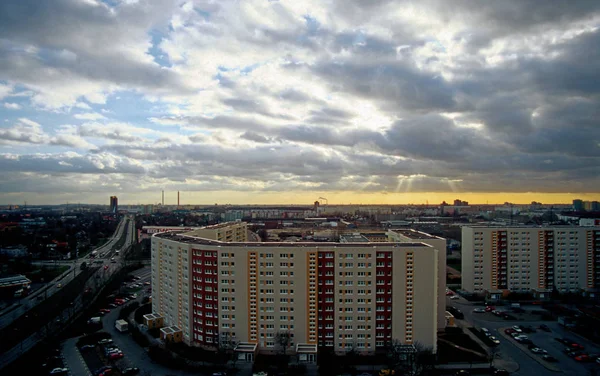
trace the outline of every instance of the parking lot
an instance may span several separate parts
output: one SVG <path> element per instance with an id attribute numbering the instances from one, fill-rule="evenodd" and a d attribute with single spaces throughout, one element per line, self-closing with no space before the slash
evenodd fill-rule
<path id="1" fill-rule="evenodd" d="M 493 351 L 499 359 L 508 360 L 518 363 L 519 368 L 513 375 L 531 376 L 548 374 L 557 369 L 565 375 L 588 375 L 590 370 L 600 370 L 600 364 L 593 362 L 580 362 L 568 356 L 564 351 L 566 346 L 554 338 L 566 338 L 575 343 L 581 344 L 587 354 L 600 354 L 599 347 L 584 338 L 572 333 L 554 321 L 541 319 L 549 316 L 539 305 L 520 306 L 516 313 L 510 306 L 494 307 L 496 311 L 505 312 L 510 315 L 508 319 L 501 315 L 490 312 L 478 312 L 481 308 L 485 309 L 484 305 L 475 305 L 461 298 L 459 299 L 448 299 L 447 304 L 460 310 L 464 316 L 464 320 L 458 320 L 460 325 L 466 328 L 473 326 L 477 331 L 485 327 L 499 342 Z M 523 333 L 531 343 L 515 341 L 505 330 L 515 325 L 527 327 L 531 327 L 536 332 Z M 530 345 L 543 349 L 547 354 L 540 353 L 536 354 L 529 349 Z M 556 362 L 549 362 L 542 359 L 542 355 L 549 355 L 556 359 Z M 546 325 L 549 331 L 541 330 L 542 325 Z"/>
<path id="2" fill-rule="evenodd" d="M 80 338 L 66 341 L 63 350 L 65 354 L 69 369 L 73 370 L 72 375 L 82 373 L 85 368 L 85 374 L 94 376 L 106 374 L 115 375 L 121 375 L 123 370 L 136 367 L 139 362 L 132 354 L 137 354 L 139 349 L 133 352 L 131 341 L 127 333 L 119 333 L 114 326 L 116 321 L 119 317 L 120 308 L 130 301 L 141 301 L 144 297 L 149 295 L 150 268 L 144 268 L 131 274 L 132 278 L 128 278 L 125 284 L 105 298 L 104 302 L 98 312 L 88 318 L 88 326 L 96 325 L 104 330 Z M 105 373 L 107 367 L 113 367 L 110 371 Z"/>

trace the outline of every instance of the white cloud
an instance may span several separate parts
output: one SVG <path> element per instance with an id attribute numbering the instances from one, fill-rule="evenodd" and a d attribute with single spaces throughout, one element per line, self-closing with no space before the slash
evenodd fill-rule
<path id="1" fill-rule="evenodd" d="M 74 118 L 81 120 L 98 120 L 106 118 L 102 115 L 98 113 L 84 113 L 82 114 L 76 114 L 75 113 Z"/>
<path id="2" fill-rule="evenodd" d="M 12 86 L 8 85 L 5 85 L 0 83 L 0 100 L 4 99 L 7 96 L 11 93 L 13 89 Z"/>
<path id="3" fill-rule="evenodd" d="M 8 109 L 14 110 L 18 110 L 22 108 L 21 107 L 19 104 L 15 103 L 4 103 L 3 106 Z"/>

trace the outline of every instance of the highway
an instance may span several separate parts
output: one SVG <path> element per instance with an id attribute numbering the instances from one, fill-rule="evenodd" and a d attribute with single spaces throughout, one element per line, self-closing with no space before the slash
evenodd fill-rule
<path id="1" fill-rule="evenodd" d="M 6 308 L 0 313 L 0 329 L 4 328 L 37 304 L 60 290 L 60 286 L 64 286 L 73 280 L 81 271 L 80 266 L 83 261 L 88 263 L 93 260 L 88 256 L 72 260 L 46 261 L 35 261 L 34 264 L 70 265 L 70 269 L 50 282 L 45 286 L 26 297 L 20 300 L 20 302 Z M 133 243 L 135 222 L 128 217 L 124 217 L 119 223 L 115 232 L 108 242 L 96 249 L 98 256 L 96 259 L 105 261 L 110 259 L 114 252 L 112 249 L 117 243 L 126 230 L 127 236 L 123 249 L 126 249 L 129 245 Z"/>
<path id="2" fill-rule="evenodd" d="M 120 259 L 126 255 L 122 253 L 135 241 L 135 223 L 130 217 L 125 217 L 119 224 L 112 238 L 105 244 L 97 249 L 99 255 L 104 255 L 100 258 L 95 258 L 103 261 L 104 266 L 96 272 L 96 277 L 90 278 L 82 288 L 81 292 L 90 287 L 92 296 L 96 296 L 107 280 L 124 265 Z M 54 335 L 62 328 L 70 323 L 83 306 L 82 295 L 79 295 L 70 305 L 64 308 L 59 316 L 49 319 L 48 324 L 10 350 L 0 356 L 0 369 L 11 363 L 34 346 L 43 338 Z M 63 285 L 68 283 L 81 271 L 79 265 L 83 262 L 91 259 L 84 257 L 75 260 L 63 261 L 68 264 L 74 264 L 73 268 L 48 284 L 51 288 L 46 293 L 50 295 L 58 290 L 56 284 L 59 279 Z M 39 302 L 35 295 L 22 300 L 28 302 L 9 314 L 0 317 L 2 326 L 6 326 Z M 126 239 L 119 256 L 113 256 L 114 252 L 112 248 L 126 231 Z M 116 262 L 108 262 L 112 256 Z"/>

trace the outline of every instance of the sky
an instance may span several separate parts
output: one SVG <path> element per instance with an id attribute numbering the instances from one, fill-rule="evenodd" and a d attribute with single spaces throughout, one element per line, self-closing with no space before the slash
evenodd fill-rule
<path id="1" fill-rule="evenodd" d="M 475 202 L 568 202 L 576 198 L 600 200 L 600 2 L 596 0 L 515 1 L 435 0 L 292 0 L 189 0 L 2 0 L 0 6 L 0 204 L 107 203 L 113 194 L 126 204 L 158 203 L 163 189 L 172 204 L 179 190 L 184 203 L 310 203 L 324 196 L 331 203 L 437 203 L 458 198 Z"/>

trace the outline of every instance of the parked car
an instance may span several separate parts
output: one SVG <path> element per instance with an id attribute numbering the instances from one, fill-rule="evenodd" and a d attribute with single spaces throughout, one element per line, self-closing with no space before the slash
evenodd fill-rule
<path id="1" fill-rule="evenodd" d="M 103 308 L 98 311 L 105 313 L 109 313 L 111 310 L 109 309 Z"/>
<path id="2" fill-rule="evenodd" d="M 505 329 L 505 333 L 509 335 L 513 335 L 511 334 L 515 333 L 514 329 L 510 328 L 506 328 L 508 329 Z"/>
<path id="3" fill-rule="evenodd" d="M 111 366 L 104 366 L 98 369 L 94 372 L 94 375 L 98 376 L 101 375 L 106 372 L 111 373 L 113 369 L 113 367 Z"/>
<path id="4" fill-rule="evenodd" d="M 132 375 L 137 374 L 140 372 L 139 368 L 135 367 L 128 367 L 130 368 L 126 368 L 121 371 L 121 374 L 125 376 L 128 375 Z"/>
<path id="5" fill-rule="evenodd" d="M 67 368 L 53 368 L 49 373 L 49 374 L 54 375 L 61 375 L 69 373 Z"/>
<path id="6" fill-rule="evenodd" d="M 487 311 L 483 308 L 476 308 L 471 312 L 476 313 L 484 313 Z"/>
<path id="7" fill-rule="evenodd" d="M 95 349 L 95 346 L 90 344 L 86 345 L 84 345 L 80 347 L 80 351 L 86 351 L 90 350 Z"/>
<path id="8" fill-rule="evenodd" d="M 113 303 L 111 303 L 107 305 L 109 306 L 108 307 L 112 308 L 116 308 L 119 306 Z"/>
<path id="9" fill-rule="evenodd" d="M 547 354 L 547 351 L 543 349 L 536 347 L 532 348 L 531 347 L 530 351 L 536 354 Z"/>
<path id="10" fill-rule="evenodd" d="M 486 312 L 491 312 L 495 310 L 497 308 L 494 306 L 487 306 L 485 309 Z"/>
<path id="11" fill-rule="evenodd" d="M 511 328 L 517 333 L 522 333 L 522 329 L 518 326 L 516 325 Z"/>
<path id="12" fill-rule="evenodd" d="M 580 354 L 582 355 L 575 356 L 574 359 L 579 362 L 593 362 L 594 360 L 595 359 L 591 357 L 587 354 Z"/>
<path id="13" fill-rule="evenodd" d="M 145 286 L 149 286 L 152 284 L 148 281 L 147 281 L 143 283 Z"/>
<path id="14" fill-rule="evenodd" d="M 459 299 L 459 296 L 457 295 L 453 295 L 449 297 L 451 298 L 449 299 L 455 300 Z"/>
<path id="15" fill-rule="evenodd" d="M 550 362 L 557 362 L 558 360 L 550 355 L 544 355 L 543 354 L 542 359 L 547 361 Z"/>
<path id="16" fill-rule="evenodd" d="M 488 338 L 495 344 L 497 345 L 501 343 L 500 342 L 495 336 L 489 336 Z"/>
<path id="17" fill-rule="evenodd" d="M 124 356 L 122 352 L 116 352 L 118 353 L 113 353 L 109 355 L 109 359 L 114 360 L 119 359 L 124 357 Z"/>
<path id="18" fill-rule="evenodd" d="M 544 330 L 542 331 L 550 332 L 551 330 L 547 325 L 543 324 L 542 323 L 539 327 L 539 329 Z"/>
<path id="19" fill-rule="evenodd" d="M 106 339 L 102 339 L 98 341 L 98 343 L 99 345 L 113 343 L 113 340 L 111 339 L 104 338 Z"/>

